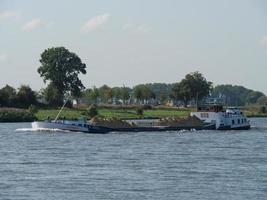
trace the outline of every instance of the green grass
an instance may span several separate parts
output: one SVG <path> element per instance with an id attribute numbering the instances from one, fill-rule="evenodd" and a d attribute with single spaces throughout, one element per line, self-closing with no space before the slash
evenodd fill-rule
<path id="1" fill-rule="evenodd" d="M 59 111 L 60 110 L 54 109 L 40 109 L 36 114 L 37 119 L 40 120 L 44 120 L 48 118 L 49 117 L 51 119 L 55 119 Z M 61 112 L 60 116 L 61 118 L 65 117 L 67 119 L 76 119 L 82 116 L 81 115 L 82 110 L 70 109 L 65 109 Z"/>
<path id="2" fill-rule="evenodd" d="M 143 117 L 146 118 L 152 118 L 173 117 L 185 117 L 189 115 L 192 110 L 193 109 L 187 108 L 188 109 L 166 108 L 158 108 L 156 109 L 148 110 L 144 110 L 144 114 Z M 136 109 L 129 109 L 115 108 L 117 109 L 111 108 L 98 108 L 99 116 L 101 116 L 106 118 L 117 117 L 115 118 L 126 119 L 139 118 L 139 117 L 136 113 Z M 71 109 L 65 108 L 62 112 L 60 116 L 60 118 L 66 117 L 64 118 L 69 119 L 77 119 L 81 117 L 86 117 L 86 116 L 82 114 L 87 110 L 83 109 Z M 51 120 L 55 118 L 59 110 L 55 109 L 40 109 L 36 115 L 37 119 L 40 120 L 45 120 L 48 116 Z M 247 116 L 250 117 L 266 117 L 266 114 L 263 114 L 259 113 L 259 109 L 254 107 L 244 107 L 242 109 Z"/>
<path id="3" fill-rule="evenodd" d="M 182 110 L 174 109 L 155 109 L 151 110 L 144 110 L 144 114 L 143 117 L 146 118 L 152 118 L 171 117 L 171 116 L 178 117 L 185 117 L 189 115 L 190 111 L 189 109 L 180 109 Z M 98 108 L 99 116 L 105 117 L 107 118 L 114 117 L 122 119 L 129 119 L 136 118 L 140 117 L 136 114 L 136 109 L 118 109 Z M 86 116 L 82 114 L 84 113 L 85 109 L 65 109 L 60 113 L 60 118 L 66 117 L 64 118 L 69 119 L 76 119 L 80 117 L 86 117 Z M 49 117 L 50 119 L 54 119 L 59 111 L 60 110 L 52 109 L 42 109 L 37 112 L 36 117 L 40 120 L 44 120 L 48 118 Z"/>

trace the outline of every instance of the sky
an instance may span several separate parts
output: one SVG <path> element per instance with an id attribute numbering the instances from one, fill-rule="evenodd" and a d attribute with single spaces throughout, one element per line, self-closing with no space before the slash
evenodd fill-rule
<path id="1" fill-rule="evenodd" d="M 113 86 L 131 86 L 142 83 L 162 82 L 167 83 L 179 82 L 189 72 L 199 71 L 210 81 L 215 85 L 222 84 L 242 85 L 248 88 L 261 91 L 267 94 L 267 1 L 262 0 L 126 0 L 6 0 L 0 0 L 0 88 L 8 84 L 16 88 L 23 84 L 30 85 L 33 89 L 38 90 L 46 86 L 37 72 L 39 65 L 40 54 L 47 48 L 62 46 L 77 54 L 87 66 L 87 74 L 79 76 L 86 87 L 99 86 L 106 84 Z"/>

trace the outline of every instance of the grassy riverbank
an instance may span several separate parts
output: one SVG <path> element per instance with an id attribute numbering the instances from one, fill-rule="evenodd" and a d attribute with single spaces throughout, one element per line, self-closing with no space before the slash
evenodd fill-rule
<path id="1" fill-rule="evenodd" d="M 44 120 L 49 118 L 54 120 L 59 111 L 59 109 L 39 109 L 37 113 L 33 114 L 26 110 L 10 108 L 2 108 L 0 111 L 0 122 L 30 122 L 34 120 Z M 152 109 L 144 109 L 141 117 L 146 118 L 152 118 L 173 117 L 186 117 L 195 109 L 189 108 L 181 108 L 155 107 Z M 121 119 L 131 119 L 140 117 L 136 112 L 136 107 L 124 107 L 126 108 L 118 107 L 107 107 L 103 106 L 97 108 L 98 112 L 98 116 L 102 117 L 107 118 L 115 117 Z M 71 119 L 77 119 L 81 117 L 89 118 L 86 115 L 87 110 L 85 109 L 65 108 L 60 115 L 60 118 Z M 244 107 L 240 109 L 245 113 L 245 115 L 249 117 L 267 117 L 267 113 L 261 113 L 258 106 L 250 107 Z"/>
<path id="2" fill-rule="evenodd" d="M 248 106 L 241 108 L 241 109 L 247 117 L 267 117 L 267 113 L 262 113 L 261 110 L 261 106 Z"/>
<path id="3" fill-rule="evenodd" d="M 170 109 L 162 108 L 158 108 L 154 109 L 144 110 L 143 116 L 141 117 L 147 118 L 152 118 L 171 117 L 169 116 L 178 117 L 184 117 L 188 116 L 191 111 L 191 109 L 186 109 L 168 108 Z M 135 109 L 111 108 L 98 108 L 98 110 L 99 116 L 107 118 L 112 117 L 114 117 L 122 119 L 126 119 L 139 118 L 140 116 L 137 115 Z M 60 115 L 61 118 L 65 117 L 67 119 L 76 119 L 80 117 L 86 117 L 85 113 L 87 109 L 64 109 Z M 55 118 L 58 112 L 58 110 L 54 109 L 40 109 L 36 114 L 37 119 L 40 120 L 44 120 L 48 118 L 53 119 Z"/>
<path id="4" fill-rule="evenodd" d="M 145 109 L 142 117 L 145 118 L 152 118 L 173 117 L 185 117 L 189 115 L 189 113 L 195 110 L 192 108 L 155 108 L 151 109 Z M 139 118 L 140 116 L 136 114 L 136 109 L 134 108 L 120 108 L 116 107 L 116 108 L 112 107 L 108 108 L 109 107 L 99 107 L 98 110 L 99 116 L 107 118 L 114 117 L 122 119 L 126 119 Z M 61 118 L 65 117 L 67 119 L 76 119 L 80 117 L 86 117 L 85 112 L 86 114 L 86 109 L 71 109 L 65 108 L 62 112 L 60 116 Z M 59 110 L 57 109 L 40 109 L 36 114 L 37 119 L 40 120 L 44 120 L 48 118 L 53 119 L 55 118 Z M 244 107 L 240 109 L 245 113 L 246 117 L 267 117 L 267 113 L 260 113 L 259 108 L 260 107 L 252 106 L 250 107 Z"/>

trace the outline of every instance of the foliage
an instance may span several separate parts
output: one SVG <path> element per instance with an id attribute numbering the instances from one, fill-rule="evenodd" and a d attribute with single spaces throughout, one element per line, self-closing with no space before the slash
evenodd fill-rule
<path id="1" fill-rule="evenodd" d="M 18 106 L 23 108 L 27 108 L 31 105 L 36 105 L 37 101 L 36 100 L 36 95 L 34 91 L 28 86 L 24 85 L 22 85 L 18 90 L 17 96 Z"/>
<path id="2" fill-rule="evenodd" d="M 217 97 L 225 99 L 226 104 L 230 106 L 245 106 L 245 105 L 257 103 L 259 98 L 260 99 L 262 96 L 266 96 L 264 94 L 260 92 L 256 92 L 252 90 L 246 88 L 242 86 L 224 85 L 217 85 L 213 90 L 211 96 L 213 97 Z"/>
<path id="3" fill-rule="evenodd" d="M 92 88 L 94 89 L 88 89 L 84 91 L 83 97 L 89 101 L 91 103 L 96 105 L 98 102 L 99 95 L 99 91 L 98 88 L 94 87 Z"/>
<path id="4" fill-rule="evenodd" d="M 7 108 L 4 108 L 0 109 L 0 122 L 31 122 L 35 120 L 36 118 L 33 114 L 26 110 L 22 109 Z"/>
<path id="5" fill-rule="evenodd" d="M 257 104 L 262 105 L 267 105 L 267 98 L 264 94 L 264 96 L 261 96 L 259 99 L 258 97 Z"/>
<path id="6" fill-rule="evenodd" d="M 183 80 L 182 79 L 182 83 L 184 79 L 185 83 L 183 84 L 186 84 L 190 89 L 191 96 L 197 100 L 199 99 L 200 100 L 205 97 L 208 96 L 212 88 L 212 82 L 208 82 L 204 76 L 201 73 L 197 72 L 192 72 L 194 73 L 187 74 Z"/>
<path id="7" fill-rule="evenodd" d="M 107 103 L 108 103 L 112 102 L 113 94 L 112 88 L 108 87 L 110 86 L 104 85 L 100 87 L 99 90 L 99 96 L 102 102 Z"/>
<path id="8" fill-rule="evenodd" d="M 55 87 L 53 83 L 51 83 L 47 86 L 48 87 L 44 89 L 43 94 L 43 95 L 50 106 L 54 107 L 61 106 L 63 103 L 63 94 L 61 94 L 57 88 L 58 87 Z"/>
<path id="9" fill-rule="evenodd" d="M 250 92 L 249 92 L 246 98 L 246 104 L 256 104 L 257 100 L 261 97 L 265 95 L 261 92 L 256 91 L 252 91 Z"/>
<path id="10" fill-rule="evenodd" d="M 86 66 L 76 54 L 71 52 L 67 49 L 63 47 L 54 47 L 45 50 L 41 55 L 40 61 L 41 65 L 38 69 L 38 72 L 45 82 L 50 81 L 57 91 L 58 95 L 62 97 L 65 93 L 70 92 L 74 96 L 79 96 L 81 91 L 84 87 L 81 81 L 78 76 L 81 73 L 86 75 L 86 69 L 85 71 Z"/>
<path id="11" fill-rule="evenodd" d="M 136 99 L 137 99 L 138 103 L 147 103 L 149 99 L 154 99 L 155 97 L 155 95 L 149 86 L 144 84 L 142 84 L 135 86 L 133 89 L 133 94 Z"/>
<path id="12" fill-rule="evenodd" d="M 123 86 L 124 87 L 120 88 L 120 94 L 119 98 L 120 96 L 123 102 L 123 104 L 127 104 L 125 103 L 129 100 L 130 96 L 130 93 L 131 89 L 127 87 Z"/>
<path id="13" fill-rule="evenodd" d="M 172 88 L 172 98 L 176 101 L 180 100 L 183 101 L 185 106 L 187 106 L 187 105 L 190 100 L 194 100 L 196 102 L 209 95 L 210 92 L 212 88 L 212 83 L 207 81 L 201 73 L 197 72 L 192 72 L 194 73 L 187 74 L 184 79 L 181 80 L 181 82 L 174 84 Z"/>
<path id="14" fill-rule="evenodd" d="M 0 90 L 0 106 L 3 107 L 11 107 L 24 108 L 28 108 L 31 104 L 35 105 L 37 104 L 36 95 L 36 94 L 29 86 L 23 85 L 22 84 L 17 93 L 16 89 L 8 85 L 7 85 L 1 89 Z"/>
<path id="15" fill-rule="evenodd" d="M 144 111 L 142 107 L 138 107 L 136 111 L 136 113 L 138 116 L 142 116 L 144 113 Z"/>
<path id="16" fill-rule="evenodd" d="M 87 116 L 91 118 L 92 118 L 98 115 L 98 111 L 96 106 L 90 106 L 87 112 Z"/>
<path id="17" fill-rule="evenodd" d="M 174 84 L 172 88 L 172 92 L 171 96 L 175 101 L 175 102 L 179 101 L 179 100 L 184 102 L 184 104 L 186 107 L 188 103 L 191 98 L 191 94 L 190 91 L 191 91 L 188 84 L 187 84 L 185 80 L 183 80 L 179 83 Z"/>
<path id="18" fill-rule="evenodd" d="M 15 105 L 16 97 L 16 92 L 15 88 L 12 87 L 8 85 L 7 85 L 1 89 L 0 92 L 0 106 L 2 107 L 6 107 L 4 106 L 10 107 L 15 106 L 14 103 Z"/>
<path id="19" fill-rule="evenodd" d="M 38 108 L 34 105 L 31 104 L 28 109 L 28 111 L 32 114 L 36 114 L 38 112 Z"/>

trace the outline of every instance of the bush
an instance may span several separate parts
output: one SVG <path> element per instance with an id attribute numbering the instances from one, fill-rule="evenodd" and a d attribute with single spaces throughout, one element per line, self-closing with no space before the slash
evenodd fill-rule
<path id="1" fill-rule="evenodd" d="M 90 106 L 86 114 L 87 114 L 88 117 L 92 118 L 98 115 L 98 111 L 96 106 Z"/>
<path id="2" fill-rule="evenodd" d="M 267 111 L 265 106 L 261 106 L 263 107 L 260 107 L 260 113 L 261 113 L 265 114 Z"/>
<path id="3" fill-rule="evenodd" d="M 34 105 L 30 105 L 28 109 L 28 111 L 32 114 L 36 114 L 38 112 L 38 108 Z"/>
<path id="4" fill-rule="evenodd" d="M 137 115 L 142 116 L 144 111 L 142 107 L 138 107 L 140 108 L 137 108 L 136 113 Z"/>
<path id="5" fill-rule="evenodd" d="M 36 118 L 32 112 L 31 114 L 28 110 L 22 109 L 6 108 L 2 108 L 1 110 L 0 108 L 0 122 L 31 122 L 35 120 L 36 120 Z"/>

